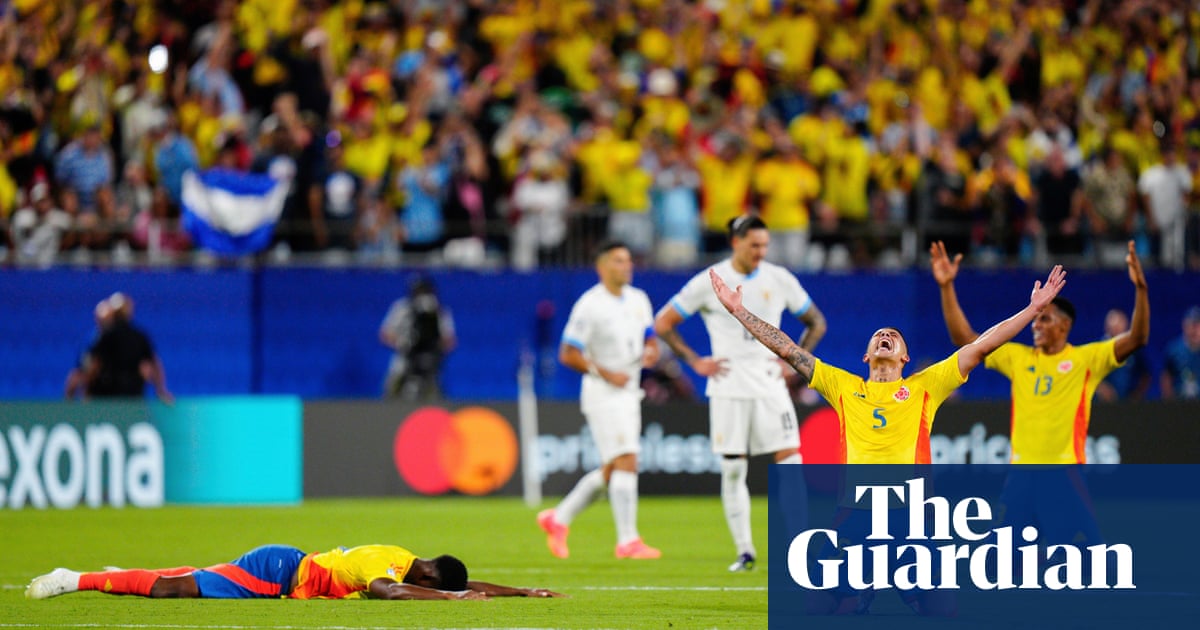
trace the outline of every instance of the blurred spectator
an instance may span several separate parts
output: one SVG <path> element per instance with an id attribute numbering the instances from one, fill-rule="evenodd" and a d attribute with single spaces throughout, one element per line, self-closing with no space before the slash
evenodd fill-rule
<path id="1" fill-rule="evenodd" d="M 608 238 L 625 243 L 633 256 L 635 265 L 643 265 L 651 254 L 655 239 L 650 196 L 653 179 L 651 172 L 654 156 L 649 152 L 644 153 L 637 143 L 627 142 L 617 147 L 609 159 L 615 168 L 605 183 L 605 193 L 610 205 L 610 214 L 608 224 Z"/>
<path id="2" fill-rule="evenodd" d="M 404 232 L 403 250 L 413 252 L 428 252 L 438 249 L 444 242 L 445 223 L 443 213 L 443 204 L 447 195 L 450 172 L 442 154 L 442 148 L 436 140 L 430 140 L 422 151 L 420 162 L 408 165 L 398 176 L 405 192 L 405 204 L 399 216 Z"/>
<path id="3" fill-rule="evenodd" d="M 700 186 L 700 177 L 686 155 L 676 143 L 666 142 L 659 150 L 660 167 L 655 179 L 654 212 L 655 230 L 659 238 L 657 249 L 657 262 L 659 266 L 670 269 L 684 269 L 693 267 L 697 262 L 701 236 L 700 213 L 697 198 L 697 191 Z"/>
<path id="4" fill-rule="evenodd" d="M 367 202 L 362 180 L 346 168 L 344 150 L 340 142 L 332 142 L 326 151 L 325 170 L 318 173 L 309 192 L 309 203 L 315 243 L 319 249 L 332 248 L 350 251 L 355 249 L 354 234 L 360 220 L 361 209 Z"/>
<path id="5" fill-rule="evenodd" d="M 1192 188 L 1188 206 L 1185 248 L 1188 260 L 1188 268 L 1193 271 L 1200 271 L 1200 142 L 1189 147 L 1187 165 L 1192 175 Z M 1200 95 L 1196 100 L 1198 110 L 1197 115 L 1197 133 L 1200 133 Z M 1192 83 L 1200 90 L 1200 79 Z"/>
<path id="6" fill-rule="evenodd" d="M 132 323 L 134 308 L 133 300 L 123 293 L 115 293 L 106 300 L 112 312 L 112 322 L 100 335 L 89 351 L 86 366 L 86 377 L 89 395 L 96 398 L 117 397 L 142 397 L 147 383 L 153 384 L 157 398 L 167 403 L 173 402 L 173 396 L 167 388 L 165 370 L 147 334 Z"/>
<path id="7" fill-rule="evenodd" d="M 1046 248 L 1051 255 L 1082 255 L 1084 248 L 1083 232 L 1085 225 L 1083 212 L 1084 198 L 1080 176 L 1075 170 L 1068 169 L 1066 156 L 1061 146 L 1052 143 L 1046 156 L 1044 168 L 1034 182 L 1035 225 L 1033 230 L 1044 238 Z"/>
<path id="8" fill-rule="evenodd" d="M 182 184 L 183 174 L 189 170 L 198 170 L 200 166 L 199 158 L 194 144 L 191 139 L 180 133 L 177 119 L 174 114 L 169 114 L 166 118 L 157 122 L 156 126 L 152 128 L 153 163 L 157 173 L 159 184 L 165 188 L 171 203 L 178 207 L 182 206 Z"/>
<path id="9" fill-rule="evenodd" d="M 1096 393 L 1100 401 L 1109 402 L 1120 400 L 1143 400 L 1151 383 L 1151 373 L 1144 347 L 1136 350 L 1125 361 L 1124 365 L 1113 370 L 1098 386 Z M 1104 335 L 1103 339 L 1107 340 L 1127 331 L 1129 327 L 1128 315 L 1122 309 L 1111 309 L 1106 315 L 1104 323 Z"/>
<path id="10" fill-rule="evenodd" d="M 452 351 L 457 343 L 453 317 L 450 309 L 441 304 L 432 281 L 420 275 L 411 282 L 409 296 L 395 301 L 391 306 L 380 328 L 379 335 L 381 342 L 394 351 L 384 383 L 384 395 L 409 400 L 428 400 L 441 398 L 440 378 L 441 366 L 446 354 Z"/>
<path id="11" fill-rule="evenodd" d="M 529 156 L 529 172 L 519 180 L 513 191 L 512 208 L 514 219 L 512 246 L 512 266 L 519 270 L 531 270 L 540 265 L 551 263 L 561 263 L 564 243 L 567 233 L 567 212 L 570 202 L 569 192 L 559 164 L 550 152 L 540 149 Z"/>
<path id="12" fill-rule="evenodd" d="M 1184 247 L 1188 209 L 1187 202 L 1192 189 L 1192 174 L 1188 170 L 1187 165 L 1179 160 L 1176 148 L 1171 145 L 1163 148 L 1161 160 L 1144 170 L 1138 180 L 1138 191 L 1144 196 L 1149 230 L 1154 237 L 1160 263 L 1164 267 L 1182 271 L 1185 264 Z"/>
<path id="13" fill-rule="evenodd" d="M 140 212 L 134 219 L 131 240 L 135 247 L 146 252 L 149 262 L 153 264 L 177 260 L 179 255 L 191 249 L 191 240 L 180 224 L 180 214 L 178 206 L 171 203 L 166 189 L 161 186 L 153 188 L 150 209 Z"/>
<path id="14" fill-rule="evenodd" d="M 772 237 L 767 259 L 790 269 L 796 270 L 806 267 L 810 229 L 810 210 L 817 201 L 821 192 L 821 180 L 815 169 L 801 158 L 798 148 L 784 135 L 777 141 L 774 152 L 755 167 L 753 190 L 759 201 L 761 217 L 768 226 Z"/>
<path id="15" fill-rule="evenodd" d="M 1185 314 L 1182 321 L 1182 334 L 1167 345 L 1165 349 L 1166 358 L 1160 384 L 1163 399 L 1200 399 L 1200 306 L 1192 306 Z"/>
<path id="16" fill-rule="evenodd" d="M 1032 227 L 1030 202 L 1032 198 L 1032 187 L 1026 174 L 1018 169 L 1011 158 L 1004 152 L 989 154 L 993 160 L 990 167 L 979 172 L 973 180 L 968 199 L 976 208 L 977 217 L 972 243 L 993 258 L 1018 255 L 1022 256 L 1022 262 L 1029 263 L 1032 252 L 1030 233 Z"/>
<path id="17" fill-rule="evenodd" d="M 55 177 L 61 188 L 61 197 L 64 210 L 73 216 L 81 231 L 80 240 L 83 246 L 99 246 L 107 243 L 107 236 L 101 230 L 109 228 L 108 224 L 114 217 L 113 185 L 115 181 L 114 163 L 111 150 L 104 144 L 101 123 L 89 123 L 78 139 L 71 142 L 59 152 L 55 165 Z"/>
<path id="18" fill-rule="evenodd" d="M 918 224 L 925 230 L 928 240 L 942 240 L 946 245 L 947 251 L 961 254 L 970 250 L 970 230 L 973 220 L 971 210 L 966 203 L 967 181 L 965 174 L 966 155 L 961 155 L 952 137 L 947 134 L 940 138 L 932 156 L 924 163 L 920 190 Z"/>
<path id="19" fill-rule="evenodd" d="M 693 161 L 701 177 L 701 211 L 704 249 L 705 253 L 723 252 L 727 245 L 727 226 L 730 221 L 746 212 L 755 157 L 744 140 L 729 132 L 723 131 L 713 135 L 709 142 L 708 150 L 699 150 L 693 153 Z"/>
<path id="20" fill-rule="evenodd" d="M 29 196 L 30 205 L 21 208 L 13 215 L 11 223 L 11 238 L 15 254 L 15 259 L 18 263 L 45 266 L 52 264 L 59 252 L 72 246 L 75 236 L 72 230 L 71 216 L 56 205 L 46 182 L 39 182 L 30 189 Z"/>
<path id="21" fill-rule="evenodd" d="M 447 264 L 476 267 L 484 263 L 486 246 L 489 234 L 489 223 L 495 216 L 494 203 L 486 193 L 490 172 L 485 149 L 475 130 L 460 116 L 452 114 L 446 123 L 446 141 L 451 158 L 450 163 L 451 173 L 444 210 L 447 243 L 443 251 Z"/>
<path id="22" fill-rule="evenodd" d="M 1127 249 L 1126 243 L 1134 237 L 1134 223 L 1136 212 L 1136 185 L 1120 154 L 1114 148 L 1106 147 L 1101 154 L 1101 160 L 1094 164 L 1084 180 L 1085 204 L 1095 242 L 1096 252 L 1100 265 L 1111 267 L 1123 264 Z"/>

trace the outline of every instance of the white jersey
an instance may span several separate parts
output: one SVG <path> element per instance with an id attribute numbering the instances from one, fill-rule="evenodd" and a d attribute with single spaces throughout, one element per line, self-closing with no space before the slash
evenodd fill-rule
<path id="1" fill-rule="evenodd" d="M 727 360 L 728 373 L 720 377 L 708 379 L 706 393 L 709 397 L 738 398 L 756 398 L 786 393 L 786 387 L 776 355 L 753 337 L 718 301 L 706 269 L 693 277 L 670 301 L 671 306 L 686 319 L 699 311 L 710 337 L 711 357 Z M 743 303 L 748 310 L 764 321 L 779 328 L 784 310 L 799 318 L 811 307 L 812 300 L 796 278 L 787 269 L 763 260 L 752 274 L 744 275 L 734 270 L 729 259 L 711 266 L 732 289 L 742 285 Z"/>
<path id="2" fill-rule="evenodd" d="M 621 296 L 612 295 L 602 284 L 597 284 L 584 293 L 574 304 L 562 336 L 562 342 L 580 349 L 588 359 L 606 370 L 623 372 L 630 377 L 624 388 L 614 387 L 598 376 L 590 374 L 583 375 L 581 395 L 581 406 L 584 411 L 607 403 L 615 397 L 641 396 L 640 375 L 646 339 L 652 333 L 653 313 L 650 301 L 645 292 L 632 286 L 623 287 Z"/>

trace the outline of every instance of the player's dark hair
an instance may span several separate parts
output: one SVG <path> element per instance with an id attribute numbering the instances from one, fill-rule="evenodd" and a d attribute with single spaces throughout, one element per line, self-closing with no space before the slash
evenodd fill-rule
<path id="1" fill-rule="evenodd" d="M 628 245 L 622 241 L 613 239 L 609 239 L 601 242 L 596 246 L 593 257 L 593 260 L 597 260 L 602 256 L 613 250 L 618 248 L 629 249 Z"/>
<path id="2" fill-rule="evenodd" d="M 741 215 L 730 220 L 727 226 L 730 237 L 744 237 L 750 230 L 757 229 L 767 229 L 767 225 L 756 215 Z"/>
<path id="3" fill-rule="evenodd" d="M 467 569 L 462 561 L 451 555 L 441 555 L 433 560 L 440 580 L 438 588 L 447 591 L 461 591 L 466 590 L 468 578 Z"/>
<path id="4" fill-rule="evenodd" d="M 1062 297 L 1055 297 L 1051 303 L 1061 311 L 1073 324 L 1076 318 L 1076 309 L 1070 301 Z"/>

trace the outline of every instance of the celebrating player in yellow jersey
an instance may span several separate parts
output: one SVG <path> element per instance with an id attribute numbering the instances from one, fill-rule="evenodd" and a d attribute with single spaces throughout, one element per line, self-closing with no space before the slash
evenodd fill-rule
<path id="1" fill-rule="evenodd" d="M 1131 240 L 1126 259 L 1129 277 L 1135 288 L 1135 302 L 1130 329 L 1110 339 L 1078 346 L 1069 345 L 1067 338 L 1075 318 L 1075 308 L 1066 298 L 1057 298 L 1032 323 L 1034 346 L 1008 342 L 987 357 L 985 366 L 1006 375 L 1011 381 L 1011 462 L 1015 464 L 1085 464 L 1085 446 L 1093 395 L 1105 376 L 1120 365 L 1135 351 L 1147 343 L 1149 336 L 1149 306 L 1147 282 Z M 932 271 L 940 289 L 943 314 L 952 342 L 956 344 L 972 343 L 979 336 L 970 326 L 958 302 L 954 286 L 962 254 L 950 260 L 941 241 L 931 245 Z"/>
<path id="2" fill-rule="evenodd" d="M 871 336 L 863 360 L 869 367 L 869 376 L 865 379 L 823 362 L 796 344 L 783 332 L 749 312 L 742 304 L 741 286 L 735 292 L 715 273 L 710 273 L 713 288 L 722 305 L 760 342 L 795 368 L 834 408 L 839 418 L 843 461 L 847 463 L 893 464 L 930 463 L 929 437 L 936 410 L 952 391 L 966 381 L 967 375 L 991 352 L 1013 337 L 1049 305 L 1065 284 L 1065 270 L 1055 265 L 1044 285 L 1036 281 L 1027 307 L 975 338 L 946 359 L 906 378 L 902 371 L 909 360 L 907 342 L 895 327 L 882 327 Z"/>

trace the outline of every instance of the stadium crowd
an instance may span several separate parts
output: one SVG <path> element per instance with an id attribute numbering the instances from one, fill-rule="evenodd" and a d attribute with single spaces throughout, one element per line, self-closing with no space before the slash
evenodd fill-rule
<path id="1" fill-rule="evenodd" d="M 1200 12 L 1187 0 L 515 0 L 345 0 L 102 0 L 81 4 L 43 0 L 10 0 L 0 20 L 0 258 L 11 264 L 51 264 L 56 261 L 190 261 L 192 246 L 180 222 L 184 172 L 215 167 L 270 174 L 291 184 L 270 260 L 303 254 L 375 265 L 417 260 L 459 265 L 507 264 L 521 269 L 588 262 L 591 245 L 608 236 L 627 241 L 638 261 L 666 268 L 695 266 L 721 255 L 730 217 L 758 212 L 773 231 L 773 255 L 792 269 L 910 266 L 938 238 L 976 264 L 1043 264 L 1048 255 L 1079 265 L 1123 266 L 1125 241 L 1133 238 L 1149 264 L 1200 270 Z"/>

